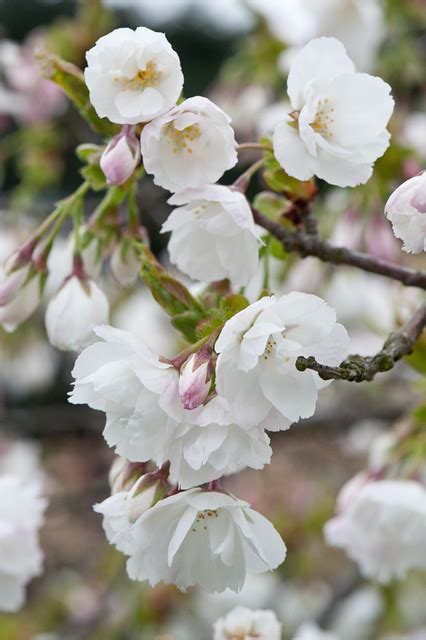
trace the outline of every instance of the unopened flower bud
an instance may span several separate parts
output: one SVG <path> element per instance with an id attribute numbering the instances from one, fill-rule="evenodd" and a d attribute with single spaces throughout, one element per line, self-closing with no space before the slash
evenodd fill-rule
<path id="1" fill-rule="evenodd" d="M 113 276 L 121 287 L 130 287 L 135 284 L 139 275 L 140 267 L 140 262 L 135 251 L 132 246 L 129 245 L 129 241 L 125 240 L 116 247 L 111 257 L 110 266 Z"/>
<path id="2" fill-rule="evenodd" d="M 93 331 L 96 326 L 107 323 L 109 316 L 109 304 L 105 295 L 97 285 L 90 279 L 81 278 L 77 275 L 72 275 L 65 283 L 48 305 L 46 313 L 45 321 L 48 338 L 51 344 L 59 349 L 66 351 L 80 351 L 94 341 L 95 337 Z"/>
<path id="3" fill-rule="evenodd" d="M 161 472 L 153 472 L 141 476 L 134 484 L 127 497 L 127 514 L 129 522 L 133 523 L 150 508 L 167 495 L 169 485 Z"/>
<path id="4" fill-rule="evenodd" d="M 132 176 L 140 160 L 140 147 L 139 142 L 131 129 L 125 125 L 122 132 L 112 139 L 102 154 L 100 161 L 100 166 L 107 179 L 108 184 L 113 185 L 121 185 Z"/>
<path id="5" fill-rule="evenodd" d="M 409 253 L 420 253 L 426 250 L 426 172 L 421 173 L 423 174 L 411 178 L 398 187 L 390 197 L 385 207 L 385 213 L 387 217 L 391 222 L 395 236 L 401 239 L 404 243 L 402 249 Z"/>
<path id="6" fill-rule="evenodd" d="M 122 457 L 117 457 L 111 466 L 108 477 L 112 495 L 113 494 L 124 491 L 129 491 L 140 476 L 146 471 L 147 463 L 131 462 Z"/>
<path id="7" fill-rule="evenodd" d="M 29 266 L 5 276 L 0 284 L 0 323 L 6 331 L 13 332 L 21 324 L 34 313 L 41 299 L 42 285 L 40 273 L 31 273 L 31 267 Z"/>
<path id="8" fill-rule="evenodd" d="M 211 384 L 211 350 L 208 348 L 203 348 L 190 356 L 181 367 L 179 381 L 179 392 L 182 403 L 185 409 L 193 410 L 202 404 L 208 395 Z"/>
<path id="9" fill-rule="evenodd" d="M 28 276 L 29 272 L 29 268 L 23 268 L 6 275 L 4 275 L 0 282 L 0 307 L 3 307 L 11 302 L 21 288 Z"/>

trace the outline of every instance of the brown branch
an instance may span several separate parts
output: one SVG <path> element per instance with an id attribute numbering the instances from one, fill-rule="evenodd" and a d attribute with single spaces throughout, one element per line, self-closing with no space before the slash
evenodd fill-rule
<path id="1" fill-rule="evenodd" d="M 403 357 L 411 353 L 415 343 L 426 326 L 426 302 L 416 312 L 412 317 L 400 330 L 390 334 L 383 346 L 382 350 L 373 356 L 363 357 L 356 355 L 350 356 L 337 367 L 331 367 L 319 364 L 313 357 L 299 357 L 295 365 L 300 372 L 308 369 L 316 371 L 323 380 L 341 379 L 353 382 L 360 382 L 373 379 L 377 373 L 388 371 L 393 368 L 394 364 Z"/>
<path id="2" fill-rule="evenodd" d="M 311 233 L 306 233 L 298 230 L 292 231 L 280 224 L 268 218 L 253 208 L 253 214 L 255 222 L 267 230 L 282 243 L 286 251 L 299 253 L 302 257 L 313 256 L 327 263 L 349 265 L 399 281 L 408 286 L 413 286 L 426 289 L 426 272 L 416 271 L 412 269 L 401 267 L 388 261 L 375 258 L 367 254 L 350 250 L 343 247 L 336 247 L 327 242 L 320 239 L 318 235 Z"/>

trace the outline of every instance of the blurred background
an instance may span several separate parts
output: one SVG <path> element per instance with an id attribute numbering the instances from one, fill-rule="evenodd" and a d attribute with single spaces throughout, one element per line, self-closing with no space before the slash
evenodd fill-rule
<path id="1" fill-rule="evenodd" d="M 262 472 L 247 471 L 226 480 L 226 487 L 271 519 L 283 535 L 290 553 L 279 571 L 249 579 L 241 594 L 209 596 L 195 590 L 183 595 L 171 586 L 152 588 L 127 580 L 123 557 L 108 545 L 92 505 L 109 495 L 107 474 L 113 457 L 102 437 L 104 415 L 67 403 L 73 357 L 54 350 L 45 339 L 42 312 L 10 335 L 0 327 L 0 457 L 10 465 L 20 465 L 37 475 L 41 464 L 50 504 L 42 533 L 45 573 L 30 584 L 26 608 L 18 615 L 0 615 L 0 639 L 210 640 L 213 621 L 237 604 L 260 608 L 273 608 L 283 623 L 285 640 L 291 639 L 303 620 L 314 620 L 342 640 L 426 638 L 426 577 L 412 574 L 405 581 L 383 589 L 360 579 L 355 566 L 323 542 L 322 526 L 333 513 L 336 494 L 345 481 L 367 465 L 376 466 L 393 430 L 425 422 L 426 411 L 411 414 L 425 399 L 426 343 L 420 355 L 370 384 L 334 384 L 322 394 L 315 417 L 273 437 L 274 453 L 271 465 Z M 185 76 L 185 96 L 205 94 L 231 115 L 239 143 L 269 135 L 285 110 L 286 75 L 293 56 L 312 37 L 331 34 L 342 39 L 359 69 L 377 74 L 391 84 L 397 107 L 391 122 L 392 146 L 378 162 L 373 178 L 363 188 L 337 189 L 321 184 L 317 211 L 322 234 L 337 243 L 417 268 L 425 268 L 424 258 L 403 255 L 383 214 L 383 204 L 396 185 L 426 167 L 426 5 L 424 0 L 275 0 L 85 0 L 0 0 L 0 260 L 6 258 L 53 208 L 54 202 L 79 186 L 81 165 L 73 150 L 80 142 L 99 142 L 54 84 L 40 79 L 34 56 L 38 50 L 51 50 L 84 69 L 85 53 L 101 35 L 118 26 L 145 26 L 164 31 L 180 57 Z M 266 258 L 271 288 L 276 294 L 296 289 L 320 294 L 333 305 L 350 333 L 353 353 L 373 354 L 390 331 L 402 324 L 421 301 L 421 293 L 379 277 L 344 268 L 335 270 L 311 258 L 303 260 L 277 252 Z M 113 306 L 112 324 L 134 331 L 165 356 L 178 352 L 180 339 L 142 285 L 129 291 L 120 288 L 106 267 L 101 280 Z M 142 183 L 139 198 L 155 252 L 167 264 L 159 229 L 168 212 L 167 194 L 147 180 Z M 58 287 L 64 274 L 68 245 L 65 236 L 51 257 L 47 295 Z M 239 166 L 225 178 L 227 183 L 258 157 L 246 151 Z M 260 181 L 251 186 L 261 209 L 264 186 Z M 253 300 L 262 287 L 263 274 L 248 289 Z"/>

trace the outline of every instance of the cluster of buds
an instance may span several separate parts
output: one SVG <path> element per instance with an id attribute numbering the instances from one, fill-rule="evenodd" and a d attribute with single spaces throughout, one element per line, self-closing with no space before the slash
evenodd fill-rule
<path id="1" fill-rule="evenodd" d="M 169 464 L 167 463 L 160 468 L 153 471 L 147 471 L 148 463 L 136 463 L 130 462 L 122 458 L 117 458 L 114 462 L 110 469 L 109 478 L 112 495 L 122 492 L 127 492 L 126 501 L 126 508 L 128 522 L 132 524 L 150 508 L 154 506 L 158 501 L 166 497 L 169 491 L 170 487 L 168 483 L 169 469 Z"/>

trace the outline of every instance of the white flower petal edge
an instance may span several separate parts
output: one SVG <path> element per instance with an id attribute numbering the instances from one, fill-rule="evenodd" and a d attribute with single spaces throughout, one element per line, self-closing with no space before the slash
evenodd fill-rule
<path id="1" fill-rule="evenodd" d="M 144 27 L 139 27 L 135 30 L 128 28 L 119 28 L 98 39 L 94 47 L 86 53 L 88 65 L 85 71 L 85 80 L 90 92 L 90 99 L 98 115 L 118 124 L 134 124 L 151 120 L 163 114 L 175 104 L 183 88 L 183 76 L 178 56 L 169 43 L 164 34 L 156 32 Z"/>
<path id="2" fill-rule="evenodd" d="M 408 570 L 426 568 L 426 489 L 417 482 L 406 480 L 380 480 L 361 487 L 343 511 L 325 525 L 324 534 L 328 544 L 344 549 L 349 557 L 357 563 L 363 575 L 383 583 L 387 583 L 396 578 L 402 579 Z"/>
<path id="3" fill-rule="evenodd" d="M 230 118 L 217 106 L 206 98 L 197 96 L 188 99 L 164 115 L 145 126 L 141 135 L 141 149 L 146 172 L 152 174 L 155 183 L 173 192 L 181 191 L 190 188 L 200 188 L 219 179 L 225 171 L 233 167 L 237 162 L 236 142 L 233 129 L 230 125 Z"/>
<path id="4" fill-rule="evenodd" d="M 189 488 L 241 470 L 246 467 L 260 469 L 271 460 L 271 452 L 268 437 L 260 427 L 247 431 L 234 424 L 225 401 L 217 395 L 195 410 L 184 410 L 179 395 L 179 374 L 173 366 L 163 362 L 140 340 L 131 334 L 106 326 L 95 328 L 95 334 L 102 340 L 86 348 L 78 357 L 72 374 L 75 379 L 74 388 L 70 395 L 69 401 L 74 404 L 87 404 L 91 407 L 106 412 L 104 436 L 109 446 L 115 447 L 116 453 L 134 462 L 145 462 L 153 459 L 159 466 L 169 460 L 171 464 L 171 474 L 182 488 Z"/>
<path id="5" fill-rule="evenodd" d="M 305 293 L 293 292 L 278 299 L 274 296 L 264 297 L 237 314 L 226 323 L 214 347 L 219 355 L 216 368 L 216 381 L 218 393 L 227 401 L 236 421 L 243 427 L 251 427 L 261 424 L 264 428 L 272 430 L 284 429 L 300 419 L 309 417 L 314 413 L 319 389 L 327 385 L 314 371 L 299 372 L 294 365 L 298 356 L 314 356 L 320 363 L 334 366 L 340 363 L 347 354 L 349 339 L 345 328 L 336 322 L 336 312 L 319 297 Z"/>
<path id="6" fill-rule="evenodd" d="M 40 496 L 40 484 L 30 485 L 20 478 L 13 475 L 5 475 L 0 478 L 0 610 L 12 612 L 21 608 L 25 599 L 25 587 L 30 580 L 41 573 L 43 556 L 40 548 L 38 531 L 43 521 L 43 515 L 47 505 L 46 501 Z"/>
<path id="7" fill-rule="evenodd" d="M 404 242 L 402 249 L 409 253 L 420 253 L 426 250 L 426 172 L 423 173 L 408 180 L 399 186 L 393 193 L 388 200 L 385 206 L 385 212 L 386 216 L 391 222 L 395 236 Z"/>
<path id="8" fill-rule="evenodd" d="M 197 584 L 211 593 L 221 592 L 228 588 L 238 592 L 242 587 L 248 572 L 259 573 L 274 569 L 284 561 L 286 553 L 285 544 L 270 522 L 258 513 L 249 508 L 248 504 L 220 492 L 204 492 L 199 489 L 192 489 L 162 500 L 142 515 L 130 528 L 131 544 L 126 546 L 128 556 L 127 571 L 131 579 L 143 581 L 148 580 L 152 586 L 161 581 L 177 585 L 182 591 Z M 105 502 L 95 508 L 107 519 L 110 515 L 110 504 Z"/>
<path id="9" fill-rule="evenodd" d="M 343 45 L 337 39 L 321 37 L 313 40 L 304 47 L 292 65 L 288 79 L 288 93 L 295 114 L 278 124 L 273 135 L 274 151 L 277 159 L 288 174 L 301 180 L 306 180 L 315 175 L 332 184 L 343 187 L 365 183 L 371 175 L 374 161 L 384 153 L 388 146 L 390 137 L 386 127 L 393 110 L 394 102 L 390 94 L 391 88 L 381 79 L 367 74 L 357 73 Z"/>
<path id="10" fill-rule="evenodd" d="M 259 236 L 253 218 L 249 203 L 243 194 L 228 187 L 217 185 L 210 185 L 201 189 L 191 189 L 172 196 L 169 200 L 170 204 L 181 205 L 171 213 L 168 219 L 163 225 L 162 232 L 172 231 L 168 247 L 171 262 L 192 278 L 204 281 L 212 281 L 227 278 L 236 286 L 246 285 L 255 275 L 258 265 Z"/>
<path id="11" fill-rule="evenodd" d="M 255 638 L 259 640 L 281 640 L 281 630 L 282 626 L 278 621 L 274 612 L 270 610 L 253 610 L 241 606 L 237 606 L 224 617 L 219 619 L 214 626 L 214 635 L 213 640 L 232 640 L 232 638 L 240 638 L 244 639 Z"/>

